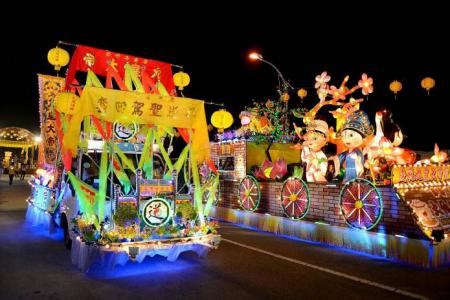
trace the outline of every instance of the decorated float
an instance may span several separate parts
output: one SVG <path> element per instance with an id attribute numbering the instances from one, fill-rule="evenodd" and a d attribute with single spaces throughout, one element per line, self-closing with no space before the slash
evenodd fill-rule
<path id="1" fill-rule="evenodd" d="M 219 177 L 210 161 L 209 142 L 203 101 L 176 96 L 175 85 L 181 89 L 189 83 L 189 76 L 181 71 L 173 76 L 171 64 L 80 45 L 70 45 L 75 48 L 65 78 L 39 75 L 41 94 L 41 124 L 43 139 L 40 155 L 40 169 L 32 182 L 33 190 L 30 201 L 35 207 L 44 197 L 49 200 L 40 207 L 48 217 L 64 229 L 64 244 L 71 249 L 72 262 L 82 270 L 88 270 L 94 263 L 108 268 L 131 260 L 141 262 L 148 256 L 162 255 L 172 262 L 184 251 L 193 251 L 204 257 L 210 249 L 217 249 L 221 237 L 217 233 L 217 223 L 207 218 L 213 202 L 213 189 L 217 189 Z M 58 47 L 49 51 L 49 60 L 57 69 L 69 63 L 68 52 Z M 201 178 L 198 165 L 211 166 L 208 179 Z M 175 142 L 182 147 L 180 152 L 174 149 Z M 52 192 L 48 198 L 47 190 Z"/>
<path id="2" fill-rule="evenodd" d="M 57 195 L 57 189 L 55 189 L 55 183 L 50 174 L 46 174 L 46 170 L 38 169 L 35 175 L 31 177 L 29 182 L 32 188 L 32 193 L 27 200 L 28 204 L 26 219 L 27 222 L 34 226 L 42 225 L 52 233 L 54 227 L 48 214 L 48 209 L 51 202 Z M 8 127 L 0 129 L 0 147 L 21 149 L 22 159 L 18 158 L 12 162 L 12 152 L 5 152 L 5 156 L 2 163 L 5 168 L 5 174 L 7 169 L 14 168 L 16 173 L 27 172 L 34 169 L 34 161 L 35 151 L 39 146 L 40 137 L 36 137 L 29 131 L 25 129 L 16 127 Z"/>
<path id="3" fill-rule="evenodd" d="M 368 115 L 359 108 L 365 98 L 355 99 L 354 95 L 361 91 L 364 97 L 373 92 L 373 79 L 364 74 L 355 86 L 348 87 L 349 76 L 345 77 L 339 86 L 329 85 L 330 76 L 324 72 L 317 76 L 315 86 L 319 101 L 312 109 L 301 108 L 287 109 L 288 89 L 281 89 L 279 99 L 255 103 L 240 114 L 241 125 L 240 129 L 219 134 L 217 142 L 211 143 L 212 155 L 221 175 L 217 204 L 212 213 L 217 218 L 257 229 L 320 243 L 337 246 L 422 266 L 435 267 L 450 263 L 450 170 L 446 153 L 436 149 L 433 158 L 416 162 L 416 155 L 413 151 L 399 147 L 403 139 L 402 131 L 397 127 L 390 133 L 384 132 L 383 121 L 390 121 L 385 111 L 376 112 L 374 127 Z M 331 114 L 336 123 L 335 130 L 325 120 L 318 117 L 318 111 L 324 107 L 332 107 Z M 324 148 L 328 142 L 336 145 L 336 153 L 325 155 Z M 294 122 L 292 131 L 288 125 L 286 117 L 302 119 L 303 127 Z M 306 90 L 302 89 L 297 93 L 302 99 L 307 95 Z"/>

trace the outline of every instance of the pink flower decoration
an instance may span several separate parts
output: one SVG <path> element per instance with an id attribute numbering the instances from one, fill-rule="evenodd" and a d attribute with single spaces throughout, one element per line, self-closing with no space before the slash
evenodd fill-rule
<path id="1" fill-rule="evenodd" d="M 362 75 L 362 79 L 358 81 L 358 86 L 362 88 L 362 93 L 363 95 L 367 95 L 373 92 L 373 80 L 370 76 L 369 78 L 366 73 L 363 73 Z"/>
<path id="2" fill-rule="evenodd" d="M 345 91 L 344 89 L 340 89 L 334 86 L 331 86 L 331 89 L 329 91 L 330 95 L 334 98 L 340 99 L 341 100 L 345 100 Z"/>
<path id="3" fill-rule="evenodd" d="M 316 89 L 319 88 L 327 86 L 327 82 L 329 82 L 331 78 L 327 73 L 326 70 L 319 75 L 318 74 L 315 78 L 316 81 L 315 86 Z"/>
<path id="4" fill-rule="evenodd" d="M 279 160 L 274 163 L 273 168 L 270 174 L 271 179 L 280 179 L 284 177 L 287 173 L 287 164 L 285 160 Z"/>

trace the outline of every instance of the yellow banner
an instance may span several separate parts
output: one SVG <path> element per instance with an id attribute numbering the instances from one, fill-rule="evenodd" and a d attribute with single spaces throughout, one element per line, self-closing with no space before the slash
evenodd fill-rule
<path id="1" fill-rule="evenodd" d="M 393 184 L 404 183 L 414 183 L 436 181 L 446 181 L 450 180 L 450 165 L 427 165 L 425 166 L 395 166 L 392 171 L 392 180 Z"/>
<path id="2" fill-rule="evenodd" d="M 72 154 L 76 154 L 76 149 L 80 136 L 80 127 L 84 116 L 92 115 L 102 120 L 113 122 L 120 122 L 126 124 L 133 122 L 140 124 L 149 124 L 181 128 L 193 128 L 192 145 L 195 150 L 197 161 L 202 162 L 209 157 L 209 143 L 205 113 L 203 101 L 192 99 L 141 93 L 137 92 L 122 91 L 92 87 L 86 87 L 84 90 L 80 100 L 80 110 L 72 117 L 68 131 L 64 137 L 64 148 L 72 150 Z"/>

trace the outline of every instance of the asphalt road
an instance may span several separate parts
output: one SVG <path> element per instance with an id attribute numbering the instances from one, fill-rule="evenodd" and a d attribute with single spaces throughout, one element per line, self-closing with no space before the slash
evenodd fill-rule
<path id="1" fill-rule="evenodd" d="M 400 299 L 415 298 L 450 299 L 450 269 L 428 270 L 400 264 L 386 260 L 340 251 L 336 249 L 287 239 L 264 233 L 253 231 L 223 223 L 220 232 L 224 238 L 218 250 L 213 251 L 204 259 L 197 258 L 195 254 L 185 253 L 174 264 L 161 258 L 148 258 L 142 263 L 130 263 L 123 267 L 116 267 L 115 271 L 93 270 L 85 274 L 78 271 L 70 262 L 70 252 L 63 247 L 61 231 L 51 236 L 41 229 L 30 227 L 24 224 L 25 209 L 29 188 L 25 182 L 14 182 L 13 186 L 8 187 L 5 175 L 0 182 L 0 299 L 187 299 L 378 299 Z"/>

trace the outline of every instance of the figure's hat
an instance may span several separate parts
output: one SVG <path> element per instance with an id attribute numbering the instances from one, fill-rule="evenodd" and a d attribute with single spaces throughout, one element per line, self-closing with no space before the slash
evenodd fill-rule
<path id="1" fill-rule="evenodd" d="M 359 133 L 364 137 L 371 136 L 374 132 L 373 126 L 371 124 L 367 115 L 364 111 L 357 111 L 348 116 L 344 124 L 339 133 L 343 133 L 341 132 L 346 129 L 350 129 L 355 131 Z"/>
<path id="2" fill-rule="evenodd" d="M 321 120 L 312 120 L 308 125 L 306 129 L 307 133 L 309 131 L 314 131 L 322 133 L 326 136 L 328 135 L 328 125 L 325 121 Z"/>

